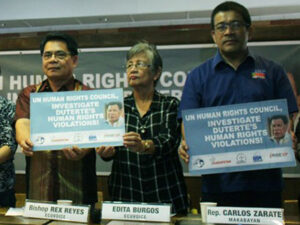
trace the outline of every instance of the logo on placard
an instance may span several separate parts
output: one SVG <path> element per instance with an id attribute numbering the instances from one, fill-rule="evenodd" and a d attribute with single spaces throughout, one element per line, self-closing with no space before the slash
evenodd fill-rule
<path id="1" fill-rule="evenodd" d="M 211 156 L 210 161 L 212 165 L 217 165 L 230 164 L 231 162 L 231 160 L 219 160 L 219 161 L 214 158 L 216 157 L 212 157 Z"/>
<path id="2" fill-rule="evenodd" d="M 202 168 L 203 167 L 205 163 L 204 164 L 204 160 L 200 159 L 198 159 L 194 161 L 193 166 L 195 167 Z"/>
<path id="3" fill-rule="evenodd" d="M 74 142 L 81 142 L 83 138 L 81 134 L 75 134 L 73 140 L 74 138 Z"/>
<path id="4" fill-rule="evenodd" d="M 288 154 L 288 152 L 284 152 L 282 153 L 270 153 L 270 158 L 277 158 L 286 157 Z"/>
<path id="5" fill-rule="evenodd" d="M 87 138 L 89 138 L 89 141 L 97 141 L 97 136 L 95 135 L 91 135 Z"/>
<path id="6" fill-rule="evenodd" d="M 45 138 L 41 136 L 38 136 L 35 141 L 37 143 L 35 144 L 40 144 L 40 145 L 44 144 L 45 140 Z"/>
<path id="7" fill-rule="evenodd" d="M 246 163 L 246 161 L 247 159 L 245 154 L 241 153 L 239 153 L 239 155 L 238 153 L 236 157 L 237 163 L 237 164 L 241 164 Z"/>
<path id="8" fill-rule="evenodd" d="M 66 138 L 54 138 L 50 141 L 53 142 L 67 142 L 70 140 Z"/>
<path id="9" fill-rule="evenodd" d="M 253 156 L 253 162 L 262 162 L 263 161 L 262 157 L 259 153 L 255 153 Z"/>

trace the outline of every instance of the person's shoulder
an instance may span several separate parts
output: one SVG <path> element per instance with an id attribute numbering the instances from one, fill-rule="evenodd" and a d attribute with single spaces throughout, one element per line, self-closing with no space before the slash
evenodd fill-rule
<path id="1" fill-rule="evenodd" d="M 32 93 L 36 92 L 37 88 L 42 84 L 32 84 L 34 85 L 30 85 L 21 90 L 20 95 L 22 95 L 29 96 L 31 92 Z"/>
<path id="2" fill-rule="evenodd" d="M 210 58 L 203 62 L 199 65 L 192 69 L 190 73 L 192 74 L 196 74 L 194 73 L 198 74 L 204 71 L 206 71 L 211 70 L 213 65 L 214 59 L 214 57 Z"/>
<path id="3" fill-rule="evenodd" d="M 213 73 L 214 69 L 214 57 L 208 59 L 196 67 L 191 70 L 188 74 L 187 80 L 188 78 L 189 82 L 188 83 L 192 82 L 193 83 L 198 83 L 199 80 L 206 80 L 208 76 L 212 73 Z"/>
<path id="4" fill-rule="evenodd" d="M 75 78 L 75 82 L 79 83 L 81 86 L 81 90 L 92 90 L 94 89 L 84 84 L 80 81 L 76 79 Z"/>
<path id="5" fill-rule="evenodd" d="M 283 69 L 282 65 L 279 63 L 271 59 L 264 57 L 260 55 L 256 55 L 254 54 L 252 55 L 255 61 L 256 65 L 269 68 L 269 67 L 274 68 L 281 68 Z"/>

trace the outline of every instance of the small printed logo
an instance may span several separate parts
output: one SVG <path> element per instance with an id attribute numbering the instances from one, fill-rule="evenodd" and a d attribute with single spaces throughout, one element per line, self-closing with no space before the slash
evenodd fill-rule
<path id="1" fill-rule="evenodd" d="M 230 164 L 231 162 L 231 160 L 219 160 L 219 161 L 214 158 L 216 157 L 211 157 L 210 159 L 211 165 L 217 165 Z"/>
<path id="2" fill-rule="evenodd" d="M 266 78 L 266 74 L 265 71 L 257 70 L 252 73 L 252 78 L 255 79 L 265 79 Z"/>
<path id="3" fill-rule="evenodd" d="M 37 145 L 38 144 L 40 145 L 44 144 L 45 140 L 45 138 L 41 136 L 37 137 L 35 141 Z"/>
<path id="4" fill-rule="evenodd" d="M 56 142 L 60 143 L 63 142 L 69 142 L 69 139 L 65 138 L 54 138 L 50 141 L 53 142 L 55 143 Z"/>
<path id="5" fill-rule="evenodd" d="M 198 159 L 194 161 L 193 166 L 198 168 L 202 168 L 203 167 L 205 163 L 204 164 L 204 160 L 200 159 Z"/>
<path id="6" fill-rule="evenodd" d="M 237 164 L 241 164 L 246 163 L 246 159 L 247 159 L 245 154 L 241 153 L 239 153 L 239 155 L 238 153 L 236 157 L 237 163 Z"/>
<path id="7" fill-rule="evenodd" d="M 253 162 L 262 162 L 263 160 L 261 155 L 257 153 L 253 155 Z"/>
<path id="8" fill-rule="evenodd" d="M 91 135 L 87 138 L 89 138 L 89 141 L 97 141 L 97 136 L 95 135 Z"/>
<path id="9" fill-rule="evenodd" d="M 270 153 L 270 158 L 278 158 L 285 157 L 289 154 L 286 152 L 282 152 L 284 153 Z"/>
<path id="10" fill-rule="evenodd" d="M 83 139 L 82 135 L 78 134 L 75 134 L 73 140 L 74 138 L 74 142 L 81 142 Z"/>

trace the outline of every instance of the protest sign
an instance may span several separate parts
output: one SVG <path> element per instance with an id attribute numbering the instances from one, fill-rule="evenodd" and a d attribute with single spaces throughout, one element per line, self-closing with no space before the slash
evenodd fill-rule
<path id="1" fill-rule="evenodd" d="M 291 137 L 288 131 L 288 113 L 286 100 L 272 100 L 270 101 L 265 101 L 215 107 L 211 107 L 187 110 L 183 111 L 183 117 L 186 140 L 189 147 L 190 160 L 189 167 L 190 172 L 196 174 L 204 174 L 228 172 L 273 168 L 296 166 Z M 280 133 L 278 130 L 278 125 L 274 122 L 280 122 L 282 126 Z"/>
<path id="2" fill-rule="evenodd" d="M 103 145 L 119 146 L 123 144 L 122 136 L 125 132 L 123 105 L 123 89 L 107 89 L 101 90 L 77 91 L 32 93 L 30 96 L 30 122 L 31 140 L 34 145 L 33 150 L 56 150 L 75 145 L 81 148 L 97 147 Z M 116 121 L 113 123 L 110 122 L 108 109 L 111 104 L 121 111 L 114 115 Z"/>

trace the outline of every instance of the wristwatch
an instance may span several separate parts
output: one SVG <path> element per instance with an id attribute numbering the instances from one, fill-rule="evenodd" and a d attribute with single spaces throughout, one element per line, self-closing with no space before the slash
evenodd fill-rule
<path id="1" fill-rule="evenodd" d="M 144 149 L 143 153 L 144 152 L 145 152 L 149 151 L 151 147 L 149 142 L 150 141 L 147 140 L 143 141 Z"/>

